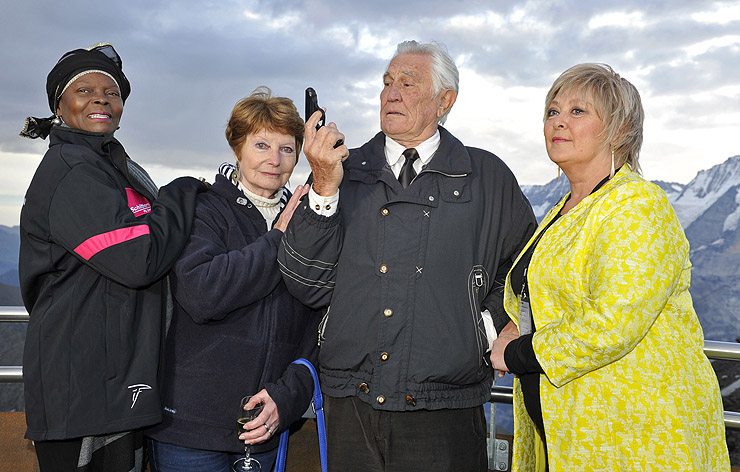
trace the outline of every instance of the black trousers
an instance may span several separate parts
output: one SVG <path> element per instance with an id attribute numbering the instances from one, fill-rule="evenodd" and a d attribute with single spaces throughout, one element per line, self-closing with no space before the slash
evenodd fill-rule
<path id="1" fill-rule="evenodd" d="M 82 442 L 82 438 L 76 438 L 78 439 L 49 441 L 38 441 L 34 442 L 37 457 L 39 464 L 39 468 L 41 472 L 75 472 L 77 469 Z"/>
<path id="2" fill-rule="evenodd" d="M 487 472 L 486 423 L 483 407 L 448 410 L 424 410 L 405 412 L 380 411 L 354 397 L 336 398 L 326 396 L 324 400 L 328 448 L 327 455 L 329 472 L 363 471 L 368 472 Z"/>
<path id="3" fill-rule="evenodd" d="M 74 472 L 78 470 L 88 472 L 128 472 L 142 469 L 143 449 L 143 433 L 139 431 L 131 431 L 119 434 L 65 440 L 43 441 L 35 441 L 35 448 L 41 472 Z M 80 460 L 84 465 L 78 467 Z"/>

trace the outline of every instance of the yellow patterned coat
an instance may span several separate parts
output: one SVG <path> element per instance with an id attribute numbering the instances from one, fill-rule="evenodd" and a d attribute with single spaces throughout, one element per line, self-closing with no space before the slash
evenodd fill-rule
<path id="1" fill-rule="evenodd" d="M 689 295 L 690 272 L 689 245 L 675 214 L 663 191 L 624 166 L 612 180 L 582 201 L 547 230 L 535 250 L 528 272 L 531 306 L 537 330 L 533 337 L 534 352 L 546 374 L 541 376 L 540 392 L 551 472 L 568 471 L 730 471 L 721 401 L 716 375 L 703 352 L 703 334 Z M 513 471 L 544 471 L 544 465 L 536 457 L 541 444 L 524 406 L 520 385 L 515 379 Z M 518 301 L 507 278 L 505 304 L 509 316 L 517 323 Z M 533 239 L 563 206 L 564 199 L 546 215 Z"/>

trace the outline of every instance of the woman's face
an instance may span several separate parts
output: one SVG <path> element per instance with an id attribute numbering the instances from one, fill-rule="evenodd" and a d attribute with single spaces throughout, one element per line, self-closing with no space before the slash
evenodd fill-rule
<path id="1" fill-rule="evenodd" d="M 273 196 L 277 190 L 286 184 L 297 162 L 296 141 L 294 136 L 280 132 L 263 129 L 255 133 L 248 135 L 238 154 L 234 153 L 239 163 L 241 183 L 252 192 L 262 197 L 269 198 Z"/>
<path id="2" fill-rule="evenodd" d="M 544 126 L 544 132 L 547 151 L 551 160 L 563 168 L 575 165 L 585 165 L 602 164 L 602 160 L 609 164 L 611 158 L 609 146 L 603 142 L 599 135 L 604 128 L 603 123 L 597 114 L 590 100 L 584 99 L 576 89 L 556 96 L 549 107 Z"/>
<path id="3" fill-rule="evenodd" d="M 110 77 L 99 73 L 88 73 L 75 80 L 64 92 L 60 100 L 57 115 L 61 117 L 66 124 L 72 128 L 90 132 L 113 134 L 118 128 L 123 110 L 123 103 L 118 86 Z"/>

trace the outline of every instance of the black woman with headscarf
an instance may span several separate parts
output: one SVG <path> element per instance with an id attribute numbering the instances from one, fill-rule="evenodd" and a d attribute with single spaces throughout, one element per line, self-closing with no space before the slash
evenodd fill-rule
<path id="1" fill-rule="evenodd" d="M 162 420 L 157 377 L 162 341 L 172 307 L 167 274 L 189 237 L 197 194 L 207 188 L 204 183 L 189 177 L 180 178 L 158 190 L 146 172 L 131 159 L 115 136 L 130 89 L 120 58 L 110 43 L 66 52 L 48 74 L 46 86 L 52 117 L 27 119 L 22 137 L 49 139 L 49 148 L 39 165 L 27 191 L 21 215 L 20 282 L 24 304 L 30 315 L 23 359 L 27 427 L 26 438 L 34 441 L 41 472 L 78 470 L 111 472 L 142 470 L 142 429 Z"/>

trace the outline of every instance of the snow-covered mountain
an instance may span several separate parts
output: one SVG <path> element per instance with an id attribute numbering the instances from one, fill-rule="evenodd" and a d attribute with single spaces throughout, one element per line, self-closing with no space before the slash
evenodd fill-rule
<path id="1" fill-rule="evenodd" d="M 688 228 L 718 201 L 723 198 L 729 198 L 734 199 L 736 191 L 740 183 L 740 155 L 729 158 L 723 163 L 706 170 L 700 171 L 694 179 L 671 201 L 684 227 Z M 729 221 L 727 229 L 736 228 L 740 212 Z M 733 197 L 727 197 L 731 193 Z"/>
<path id="2" fill-rule="evenodd" d="M 721 202 L 725 211 L 733 209 L 722 222 L 722 230 L 735 230 L 740 222 L 740 202 L 735 201 L 740 199 L 740 155 L 728 159 L 723 163 L 706 170 L 700 171 L 690 183 L 684 185 L 679 183 L 659 181 L 652 181 L 665 191 L 677 214 L 684 228 L 687 229 L 710 209 L 716 203 Z M 569 181 L 564 175 L 559 179 L 554 179 L 546 184 L 522 186 L 523 190 L 530 202 L 538 220 L 569 191 Z"/>
<path id="3" fill-rule="evenodd" d="M 567 178 L 564 174 L 558 179 L 554 179 L 546 184 L 542 185 L 525 185 L 521 187 L 523 192 L 528 198 L 538 221 L 564 196 L 570 191 L 570 186 Z"/>
<path id="4" fill-rule="evenodd" d="M 655 181 L 667 194 L 683 226 L 691 247 L 692 275 L 691 293 L 707 339 L 733 341 L 740 337 L 740 230 L 740 155 L 728 159 L 723 163 L 699 172 L 695 178 L 686 185 L 669 182 Z M 570 190 L 566 177 L 561 177 L 560 182 L 556 179 L 544 185 L 522 187 L 539 219 Z"/>
<path id="5" fill-rule="evenodd" d="M 673 182 L 666 182 L 658 180 L 651 181 L 660 187 L 661 187 L 671 201 L 672 201 L 685 189 L 686 185 Z"/>

